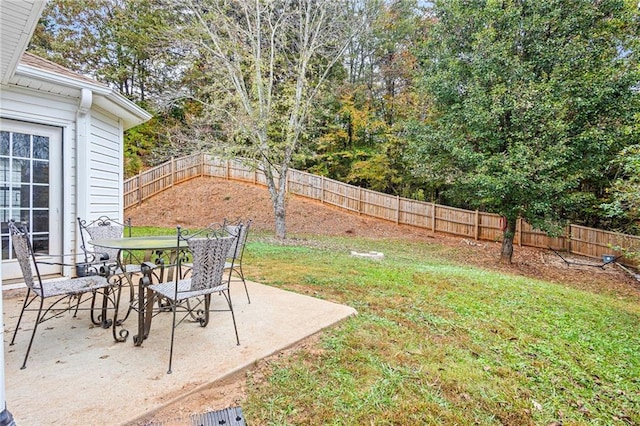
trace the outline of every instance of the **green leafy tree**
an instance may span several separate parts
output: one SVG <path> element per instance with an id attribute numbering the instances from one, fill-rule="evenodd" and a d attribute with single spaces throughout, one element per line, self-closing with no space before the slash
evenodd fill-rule
<path id="1" fill-rule="evenodd" d="M 618 230 L 622 232 L 638 234 L 640 229 L 640 145 L 636 144 L 625 148 L 613 162 L 612 165 L 616 173 L 616 178 L 609 190 L 611 197 L 610 202 L 601 205 L 608 217 L 615 219 L 618 224 Z"/>
<path id="2" fill-rule="evenodd" d="M 417 174 L 440 176 L 449 199 L 457 204 L 499 213 L 507 219 L 500 258 L 510 262 L 513 252 L 513 239 L 517 218 L 522 217 L 534 226 L 550 233 L 558 230 L 568 212 L 575 211 L 587 193 L 607 188 L 607 166 L 622 149 L 637 140 L 638 130 L 632 118 L 640 108 L 636 86 L 640 80 L 637 51 L 632 49 L 638 33 L 637 3 L 620 0 L 590 2 L 579 0 L 551 0 L 542 2 L 482 0 L 434 1 L 432 26 L 421 57 L 424 75 L 423 86 L 432 102 L 424 125 L 414 127 L 412 158 Z"/>

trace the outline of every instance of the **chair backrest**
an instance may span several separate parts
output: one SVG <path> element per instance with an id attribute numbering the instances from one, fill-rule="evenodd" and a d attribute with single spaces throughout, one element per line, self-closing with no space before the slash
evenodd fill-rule
<path id="1" fill-rule="evenodd" d="M 222 284 L 223 275 L 226 257 L 229 249 L 235 241 L 235 237 L 227 236 L 229 237 L 209 238 L 193 238 L 188 241 L 189 248 L 193 256 L 193 266 L 191 280 L 191 290 L 194 291 L 216 287 Z"/>
<path id="2" fill-rule="evenodd" d="M 193 259 L 192 263 L 190 291 L 197 291 L 220 286 L 222 282 L 226 259 L 229 252 L 236 244 L 238 236 L 229 233 L 226 228 L 226 225 L 219 225 L 213 224 L 205 229 L 192 234 L 178 226 L 177 230 L 178 246 L 181 240 L 186 240 Z M 180 269 L 181 256 L 178 256 L 178 269 Z M 242 230 L 241 224 L 239 230 Z"/>
<path id="3" fill-rule="evenodd" d="M 37 265 L 35 262 L 32 246 L 26 229 L 23 225 L 12 220 L 11 219 L 8 223 L 9 232 L 11 237 L 13 249 L 15 253 L 18 262 L 22 271 L 25 283 L 29 288 L 34 289 L 34 274 L 31 265 L 31 260 L 33 260 L 33 265 L 36 272 L 35 278 L 36 277 L 41 288 L 40 276 Z"/>
<path id="4" fill-rule="evenodd" d="M 95 252 L 86 247 L 87 241 L 85 241 L 85 231 L 91 240 L 121 238 L 126 228 L 129 238 L 131 235 L 131 223 L 129 218 L 124 224 L 105 216 L 102 216 L 88 223 L 79 217 L 77 218 L 80 229 L 81 241 L 81 248 L 84 252 L 85 258 L 85 262 L 92 260 L 102 260 L 100 259 L 89 259 Z M 106 254 L 109 261 L 116 261 L 119 250 L 115 249 L 100 248 L 100 254 Z"/>
<path id="5" fill-rule="evenodd" d="M 229 251 L 227 257 L 228 258 L 236 260 L 241 261 L 245 245 L 248 235 L 249 230 L 252 220 L 249 220 L 244 223 L 240 222 L 234 225 L 226 225 L 225 228 L 230 235 L 238 237 L 237 243 L 232 246 Z"/>

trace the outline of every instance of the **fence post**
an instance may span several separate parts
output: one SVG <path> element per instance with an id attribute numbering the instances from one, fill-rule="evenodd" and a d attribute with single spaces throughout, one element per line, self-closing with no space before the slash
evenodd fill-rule
<path id="1" fill-rule="evenodd" d="M 396 196 L 396 224 L 399 224 L 400 222 L 400 196 Z"/>
<path id="2" fill-rule="evenodd" d="M 227 180 L 229 180 L 230 172 L 230 159 L 227 159 L 226 163 L 225 178 Z"/>
<path id="3" fill-rule="evenodd" d="M 357 187 L 359 188 L 358 195 L 358 214 L 361 215 L 362 213 L 362 187 Z"/>
<path id="4" fill-rule="evenodd" d="M 325 177 L 323 176 L 321 176 L 321 197 L 320 195 L 321 200 L 320 200 L 323 205 L 325 201 Z"/>
<path id="5" fill-rule="evenodd" d="M 434 234 L 436 230 L 436 205 L 433 201 L 432 204 L 432 221 L 431 225 L 432 231 Z"/>
<path id="6" fill-rule="evenodd" d="M 520 217 L 519 216 L 517 224 L 518 234 L 518 246 L 521 247 L 522 245 L 522 226 L 523 228 L 522 218 Z"/>
<path id="7" fill-rule="evenodd" d="M 477 241 L 479 238 L 479 211 L 480 210 L 476 209 L 475 214 L 475 220 L 474 239 Z"/>
<path id="8" fill-rule="evenodd" d="M 566 234 L 567 236 L 565 245 L 568 253 L 572 253 L 572 226 L 570 223 L 567 227 L 567 231 Z"/>
<path id="9" fill-rule="evenodd" d="M 289 182 L 289 176 L 290 172 L 288 170 L 285 176 L 285 193 L 290 193 Z"/>
<path id="10" fill-rule="evenodd" d="M 138 185 L 138 204 L 139 206 L 142 202 L 142 181 L 141 177 L 142 175 L 142 171 L 139 171 L 139 173 L 137 177 Z"/>
<path id="11" fill-rule="evenodd" d="M 174 174 L 175 168 L 174 157 L 171 157 L 170 162 L 170 185 L 171 187 L 174 185 L 175 179 Z"/>

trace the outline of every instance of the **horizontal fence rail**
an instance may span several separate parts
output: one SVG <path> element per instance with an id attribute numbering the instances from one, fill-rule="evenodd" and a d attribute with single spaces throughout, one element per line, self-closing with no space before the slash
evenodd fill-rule
<path id="1" fill-rule="evenodd" d="M 500 241 L 503 235 L 502 218 L 496 214 L 461 209 L 399 197 L 362 188 L 290 168 L 287 178 L 287 192 L 304 197 L 357 214 L 430 230 L 436 233 L 443 233 L 486 241 Z M 195 154 L 170 161 L 142 172 L 123 182 L 125 209 L 136 205 L 164 190 L 184 181 L 200 176 L 221 178 L 266 186 L 267 180 L 264 172 L 248 161 L 239 158 L 226 160 L 207 154 Z M 629 266 L 638 266 L 638 261 L 622 258 L 623 250 L 640 251 L 640 237 L 573 225 L 567 226 L 562 236 L 551 237 L 520 219 L 517 223 L 514 240 L 514 245 L 559 250 L 601 260 L 605 254 L 620 257 L 617 261 Z"/>

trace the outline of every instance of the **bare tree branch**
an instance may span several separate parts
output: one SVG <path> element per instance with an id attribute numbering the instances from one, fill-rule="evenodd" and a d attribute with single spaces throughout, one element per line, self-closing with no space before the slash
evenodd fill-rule
<path id="1" fill-rule="evenodd" d="M 228 141 L 234 141 L 238 150 L 251 154 L 266 175 L 275 215 L 276 237 L 286 237 L 285 214 L 286 178 L 293 155 L 297 151 L 309 112 L 316 96 L 328 77 L 332 67 L 339 65 L 352 39 L 364 26 L 363 15 L 352 13 L 356 8 L 347 0 L 185 0 L 176 7 L 183 8 L 184 16 L 192 18 L 184 37 L 196 50 L 208 73 L 208 87 L 201 88 L 203 94 L 210 97 L 209 117 L 213 122 L 228 121 L 223 126 L 228 132 Z M 375 6 L 376 0 L 362 0 L 363 7 Z"/>

